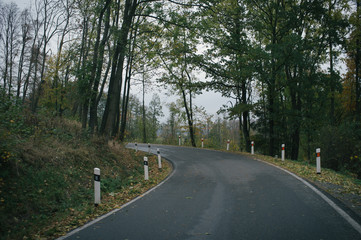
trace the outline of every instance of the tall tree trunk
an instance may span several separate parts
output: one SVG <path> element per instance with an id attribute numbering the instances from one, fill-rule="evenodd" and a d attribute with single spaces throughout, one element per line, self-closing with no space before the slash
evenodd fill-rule
<path id="1" fill-rule="evenodd" d="M 95 79 L 91 82 L 93 82 L 92 90 L 90 96 L 90 109 L 89 128 L 91 133 L 93 133 L 97 122 L 97 100 L 96 102 L 98 91 L 104 58 L 104 54 L 105 46 L 108 36 L 110 25 L 110 0 L 107 0 L 104 5 L 99 17 L 98 24 L 96 43 L 95 42 L 93 61 L 92 66 L 91 79 Z M 103 37 L 100 43 L 100 38 L 103 16 L 105 13 L 106 15 Z M 99 48 L 99 54 L 97 53 Z"/>
<path id="2" fill-rule="evenodd" d="M 9 96 L 9 100 L 12 94 L 12 89 L 13 73 L 14 53 L 14 42 L 13 29 L 11 29 L 10 40 L 10 54 L 9 71 L 9 82 L 8 86 L 9 90 L 8 92 Z"/>
<path id="3" fill-rule="evenodd" d="M 330 117 L 331 125 L 334 125 L 335 123 L 335 78 L 333 62 L 333 48 L 331 40 L 329 43 L 329 48 L 330 54 L 329 52 L 330 62 Z"/>
<path id="4" fill-rule="evenodd" d="M 291 106 L 293 113 L 289 118 L 291 122 L 290 125 L 291 125 L 290 129 L 291 133 L 291 143 L 290 150 L 288 156 L 293 160 L 298 160 L 299 146 L 300 142 L 301 116 L 301 103 L 300 88 L 302 90 L 301 81 L 297 81 L 297 69 L 295 66 L 293 76 L 292 75 L 290 68 L 287 64 L 285 67 L 285 73 L 290 90 Z M 301 68 L 298 73 L 298 79 L 304 74 Z"/>
<path id="5" fill-rule="evenodd" d="M 37 77 L 39 64 L 38 62 L 40 54 L 40 47 L 39 49 L 36 45 L 34 50 L 33 48 L 33 51 L 35 51 L 34 64 L 35 64 L 34 67 L 33 81 L 32 85 L 31 102 L 31 109 L 35 109 L 34 105 L 35 103 L 36 91 L 37 91 L 36 87 L 37 83 Z M 30 72 L 30 69 L 29 70 Z"/>
<path id="6" fill-rule="evenodd" d="M 40 74 L 40 81 L 37 88 L 38 88 L 33 103 L 32 110 L 34 113 L 37 109 L 39 100 L 43 90 L 43 86 L 45 82 L 45 73 L 47 53 L 48 49 L 48 45 L 54 35 L 57 31 L 61 23 L 57 22 L 60 19 L 57 19 L 60 13 L 58 8 L 59 8 L 56 1 L 48 0 L 43 0 L 42 10 L 44 15 L 42 21 L 43 19 L 42 48 L 42 60 Z"/>
<path id="7" fill-rule="evenodd" d="M 275 76 L 272 76 L 271 82 L 268 87 L 269 92 L 268 95 L 268 105 L 269 117 L 268 115 L 269 121 L 269 155 L 272 156 L 274 155 L 275 141 L 274 129 L 274 125 L 275 105 L 274 101 L 275 95 L 275 85 L 274 87 L 275 82 L 274 80 Z M 272 75 L 274 74 L 273 72 Z"/>
<path id="8" fill-rule="evenodd" d="M 129 48 L 127 65 L 126 72 L 126 77 L 124 85 L 123 96 L 122 108 L 121 117 L 120 137 L 120 141 L 124 141 L 127 117 L 128 104 L 129 100 L 130 88 L 130 83 L 132 72 L 133 59 L 134 49 L 136 44 L 137 32 L 137 26 L 134 30 L 134 35 L 133 44 L 132 42 L 133 34 L 133 30 L 131 33 L 130 40 L 130 44 Z"/>
<path id="9" fill-rule="evenodd" d="M 8 71 L 10 63 L 9 62 L 9 29 L 9 25 L 7 24 L 6 30 L 6 34 L 4 38 L 5 38 L 5 54 L 4 58 L 5 64 L 3 76 L 3 80 L 4 96 L 6 96 L 6 92 L 8 77 Z"/>
<path id="10" fill-rule="evenodd" d="M 327 26 L 329 27 L 328 46 L 329 44 L 329 57 L 330 77 L 330 114 L 329 112 L 330 121 L 331 125 L 335 125 L 335 85 L 336 85 L 334 69 L 334 65 L 333 61 L 334 61 L 333 47 L 333 43 L 331 33 L 331 26 Z M 332 0 L 329 0 L 329 3 L 328 16 L 330 20 L 332 17 Z"/>
<path id="11" fill-rule="evenodd" d="M 185 90 L 184 90 L 183 86 L 180 86 L 180 89 L 183 97 L 183 101 L 186 112 L 188 122 L 188 126 L 191 140 L 191 143 L 193 147 L 196 147 L 196 144 L 194 136 L 194 132 L 193 121 L 191 113 L 189 110 L 187 102 Z"/>
<path id="12" fill-rule="evenodd" d="M 142 123 L 143 127 L 143 143 L 146 143 L 147 139 L 146 132 L 146 120 L 145 103 L 145 82 L 144 69 L 143 71 L 143 75 L 142 88 L 143 86 L 142 91 L 142 119 L 143 125 Z"/>
<path id="13" fill-rule="evenodd" d="M 125 53 L 130 27 L 137 7 L 137 0 L 126 0 L 124 8 L 124 12 L 122 26 L 118 33 L 116 46 L 113 57 L 113 61 L 110 79 L 109 83 L 108 96 L 104 113 L 101 126 L 100 133 L 108 137 L 116 135 L 118 127 L 116 123 L 117 117 L 117 113 L 119 112 L 120 94 L 122 82 L 122 72 L 124 63 Z"/>
<path id="14" fill-rule="evenodd" d="M 269 114 L 269 155 L 273 156 L 274 155 L 275 145 L 275 136 L 274 129 L 276 113 L 275 99 L 276 95 L 275 88 L 277 74 L 276 73 L 276 59 L 275 54 L 273 49 L 271 51 L 271 78 L 268 85 L 268 92 Z M 276 21 L 273 23 L 272 30 L 272 45 L 274 49 L 277 42 L 277 20 L 273 20 Z"/>
<path id="15" fill-rule="evenodd" d="M 291 90 L 291 100 L 292 110 L 296 112 L 295 116 L 292 121 L 294 121 L 290 124 L 292 125 L 291 131 L 291 151 L 290 158 L 293 160 L 298 160 L 299 147 L 300 139 L 300 120 L 298 119 L 298 115 L 299 115 L 301 110 L 300 107 L 300 102 L 299 93 L 297 97 L 295 90 Z"/>
<path id="16" fill-rule="evenodd" d="M 184 70 L 186 74 L 189 84 L 189 108 L 188 108 L 185 90 L 184 89 L 182 83 L 181 83 L 180 87 L 183 97 L 184 104 L 188 121 L 190 137 L 191 139 L 191 143 L 193 147 L 196 147 L 195 135 L 193 117 L 193 113 L 192 94 L 192 79 L 190 74 L 187 70 L 188 61 L 187 60 L 187 54 L 184 54 L 185 59 L 184 62 L 185 65 Z"/>
<path id="17" fill-rule="evenodd" d="M 67 8 L 65 9 L 66 13 L 66 17 L 65 26 L 63 27 L 61 36 L 57 53 L 56 61 L 55 66 L 54 81 L 53 88 L 55 88 L 55 109 L 56 113 L 60 115 L 60 109 L 58 106 L 59 83 L 59 73 L 61 61 L 63 45 L 64 45 L 64 40 L 66 35 L 68 31 L 68 27 L 70 20 L 71 15 L 70 11 L 70 6 L 67 5 L 63 7 Z M 60 95 L 62 91 L 63 90 L 61 90 Z"/>
<path id="18" fill-rule="evenodd" d="M 89 107 L 89 103 L 91 84 L 92 84 L 88 78 L 87 67 L 88 69 L 87 64 L 89 52 L 91 44 L 91 39 L 90 36 L 85 47 L 83 51 L 82 63 L 81 80 L 84 82 L 85 88 L 83 95 L 83 102 L 82 107 L 81 118 L 82 128 L 85 129 L 87 125 L 88 119 Z"/>
<path id="19" fill-rule="evenodd" d="M 25 21 L 22 26 L 22 44 L 20 56 L 19 60 L 18 73 L 18 78 L 17 95 L 17 99 L 20 99 L 20 96 L 23 72 L 24 62 L 25 51 L 27 40 L 28 42 L 29 35 L 28 37 L 29 29 L 28 25 Z M 25 12 L 24 14 L 26 14 Z"/>
<path id="20" fill-rule="evenodd" d="M 249 111 L 248 109 L 244 111 L 243 111 L 242 115 L 243 121 L 242 128 L 243 126 L 242 132 L 243 130 L 243 135 L 245 142 L 246 146 L 246 150 L 247 152 L 251 152 L 251 145 L 249 129 Z M 247 105 L 248 103 L 247 99 L 247 95 L 246 80 L 243 80 L 242 83 L 241 89 L 242 93 L 241 100 L 242 100 L 242 104 Z"/>
<path id="21" fill-rule="evenodd" d="M 360 27 L 361 21 L 361 1 L 357 0 L 357 10 L 356 8 L 357 14 L 357 22 L 358 26 L 356 29 L 356 46 L 355 67 L 355 76 L 356 96 L 356 120 L 360 120 L 361 116 L 361 90 L 360 71 L 361 51 L 360 41 L 361 37 L 361 29 L 357 29 Z"/>
<path id="22" fill-rule="evenodd" d="M 39 100 L 42 93 L 43 88 L 43 84 L 45 83 L 44 75 L 45 71 L 46 58 L 47 54 L 47 43 L 45 35 L 43 38 L 43 44 L 44 44 L 42 52 L 42 60 L 40 74 L 40 81 L 38 85 L 38 88 L 34 97 L 33 107 L 32 108 L 32 112 L 36 112 L 38 105 Z M 45 30 L 43 31 L 46 31 L 45 27 L 44 28 Z"/>

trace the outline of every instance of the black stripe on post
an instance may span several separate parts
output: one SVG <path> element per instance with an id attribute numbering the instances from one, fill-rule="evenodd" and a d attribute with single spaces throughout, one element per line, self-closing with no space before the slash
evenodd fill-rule
<path id="1" fill-rule="evenodd" d="M 100 181 L 100 175 L 94 174 L 94 181 Z"/>
<path id="2" fill-rule="evenodd" d="M 144 165 L 147 166 L 148 166 L 148 161 L 144 161 Z"/>

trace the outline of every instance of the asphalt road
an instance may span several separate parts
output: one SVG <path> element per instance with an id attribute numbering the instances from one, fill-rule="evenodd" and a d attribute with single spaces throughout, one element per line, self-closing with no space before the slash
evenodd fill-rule
<path id="1" fill-rule="evenodd" d="M 338 239 L 361 239 L 360 233 L 356 230 L 336 211 L 308 186 L 285 172 L 277 168 L 241 155 L 207 150 L 167 146 L 151 146 L 154 154 L 157 147 L 160 149 L 162 156 L 172 161 L 175 166 L 175 170 L 173 174 L 165 183 L 138 200 L 105 218 L 79 231 L 74 232 L 67 239 L 97 239 L 138 240 L 154 239 L 158 240 L 169 239 L 215 239 L 219 240 L 234 239 L 240 240 L 247 239 Z M 147 151 L 147 146 L 138 144 L 140 150 Z"/>

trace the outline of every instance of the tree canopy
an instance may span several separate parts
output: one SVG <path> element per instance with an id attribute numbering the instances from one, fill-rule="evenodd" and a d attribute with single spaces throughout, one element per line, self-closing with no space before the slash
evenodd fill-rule
<path id="1" fill-rule="evenodd" d="M 0 51 L 1 97 L 36 114 L 43 112 L 54 116 L 74 118 L 80 121 L 85 132 L 119 139 L 123 141 L 162 141 L 175 144 L 180 134 L 189 141 L 190 146 L 198 146 L 201 138 L 207 138 L 211 146 L 221 146 L 227 138 L 231 138 L 236 149 L 250 151 L 250 142 L 256 140 L 259 152 L 273 156 L 279 152 L 281 144 L 286 144 L 286 156 L 292 159 L 313 159 L 313 152 L 316 147 L 330 149 L 330 153 L 344 151 L 333 146 L 342 145 L 343 132 L 349 132 L 352 136 L 353 148 L 328 164 L 336 170 L 360 168 L 361 163 L 353 157 L 361 154 L 361 136 L 357 128 L 361 121 L 360 44 L 360 0 L 324 0 L 316 1 L 294 0 L 182 0 L 85 0 L 36 0 L 31 9 L 20 9 L 14 4 L 0 3 Z M 229 104 L 220 109 L 221 116 L 211 116 L 201 107 L 194 104 L 195 96 L 210 90 L 215 91 L 230 99 Z M 167 121 L 162 124 L 159 120 L 164 110 L 159 96 L 155 95 L 150 103 L 145 103 L 144 96 L 150 85 L 154 88 L 164 86 L 169 93 L 178 97 L 179 101 L 168 106 L 169 112 Z M 143 96 L 135 96 L 133 89 L 142 87 Z M 326 142 L 331 137 L 335 142 Z"/>

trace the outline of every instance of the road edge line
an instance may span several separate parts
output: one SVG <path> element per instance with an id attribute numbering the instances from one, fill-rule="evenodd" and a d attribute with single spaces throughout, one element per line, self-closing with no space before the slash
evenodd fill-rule
<path id="1" fill-rule="evenodd" d="M 338 213 L 359 233 L 361 236 L 361 225 L 356 221 L 340 207 L 323 193 L 311 184 L 302 178 L 291 172 L 281 167 L 265 161 L 257 159 L 254 160 L 256 160 L 267 164 L 277 168 L 287 173 L 300 181 L 312 190 L 318 195 L 325 201 Z"/>

